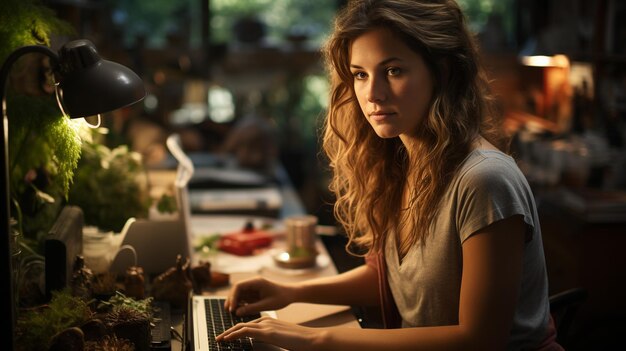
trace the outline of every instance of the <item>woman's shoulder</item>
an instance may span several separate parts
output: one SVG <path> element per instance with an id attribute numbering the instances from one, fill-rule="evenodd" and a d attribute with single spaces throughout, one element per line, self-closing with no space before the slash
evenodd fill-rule
<path id="1" fill-rule="evenodd" d="M 481 185 L 490 187 L 502 183 L 509 183 L 515 180 L 525 182 L 524 177 L 513 158 L 503 152 L 496 149 L 474 149 L 466 158 L 460 167 L 457 177 L 457 181 L 461 184 L 465 184 L 474 187 Z"/>
<path id="2" fill-rule="evenodd" d="M 513 166 L 517 167 L 515 160 L 509 155 L 497 149 L 473 149 L 467 156 L 461 165 L 461 170 L 468 171 L 476 167 L 480 168 L 485 167 L 487 168 L 501 166 Z"/>

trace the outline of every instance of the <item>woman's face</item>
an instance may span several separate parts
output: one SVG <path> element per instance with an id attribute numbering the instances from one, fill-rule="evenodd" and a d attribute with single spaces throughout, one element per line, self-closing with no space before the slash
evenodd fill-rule
<path id="1" fill-rule="evenodd" d="M 392 32 L 384 28 L 375 28 L 356 38 L 351 46 L 350 68 L 354 78 L 354 90 L 362 111 L 370 124 L 380 138 L 390 138 L 399 136 L 404 140 L 415 134 L 419 124 L 427 115 L 433 92 L 432 76 L 421 55 L 413 51 L 399 39 L 394 36 Z"/>

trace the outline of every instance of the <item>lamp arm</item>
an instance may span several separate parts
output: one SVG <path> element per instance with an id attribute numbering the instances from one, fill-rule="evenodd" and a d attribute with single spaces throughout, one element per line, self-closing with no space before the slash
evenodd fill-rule
<path id="1" fill-rule="evenodd" d="M 52 61 L 53 71 L 58 65 L 58 55 L 52 50 L 49 47 L 40 45 L 32 45 L 18 48 L 10 54 L 4 62 L 0 71 L 0 96 L 2 99 L 2 110 L 3 118 L 6 117 L 6 103 L 5 98 L 6 86 L 12 65 L 22 56 L 29 53 L 40 53 L 49 57 Z"/>
<path id="2" fill-rule="evenodd" d="M 0 70 L 0 96 L 2 107 L 2 122 L 0 125 L 0 130 L 3 140 L 0 147 L 0 183 L 2 188 L 0 206 L 0 267 L 1 265 L 0 278 L 0 316 L 10 316 L 8 328 L 0 328 L 0 339 L 8 346 L 8 350 L 13 350 L 15 345 L 14 334 L 16 319 L 14 288 L 11 245 L 10 240 L 10 196 L 8 162 L 8 118 L 6 112 L 6 87 L 11 67 L 20 57 L 28 53 L 41 53 L 51 58 L 53 70 L 58 66 L 58 55 L 48 47 L 37 45 L 20 47 L 11 53 L 4 62 Z"/>

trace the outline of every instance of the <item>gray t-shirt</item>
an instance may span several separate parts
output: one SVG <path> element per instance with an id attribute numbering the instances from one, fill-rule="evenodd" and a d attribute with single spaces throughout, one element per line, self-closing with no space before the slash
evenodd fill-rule
<path id="1" fill-rule="evenodd" d="M 549 316 L 548 285 L 541 234 L 534 198 L 527 182 L 512 158 L 497 150 L 474 150 L 466 159 L 444 195 L 431 235 L 426 238 L 425 243 L 414 246 L 407 253 L 400 264 L 394 235 L 389 235 L 385 247 L 385 257 L 390 288 L 403 320 L 402 327 L 453 325 L 458 324 L 459 302 L 463 259 L 462 244 L 475 232 L 499 220 L 516 215 L 522 215 L 528 231 L 524 252 L 522 276 L 508 350 L 520 350 L 538 345 L 545 338 Z"/>

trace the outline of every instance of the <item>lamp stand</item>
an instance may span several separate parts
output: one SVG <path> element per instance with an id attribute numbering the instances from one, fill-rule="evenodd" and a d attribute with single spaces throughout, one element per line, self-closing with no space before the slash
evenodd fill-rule
<path id="1" fill-rule="evenodd" d="M 0 329 L 0 339 L 5 345 L 7 350 L 14 350 L 15 341 L 14 336 L 17 315 L 15 303 L 13 268 L 10 236 L 11 232 L 10 222 L 11 214 L 10 206 L 11 200 L 9 171 L 8 134 L 8 118 L 6 112 L 6 87 L 11 67 L 22 55 L 29 53 L 41 53 L 47 55 L 53 60 L 52 64 L 56 65 L 59 57 L 50 49 L 43 46 L 27 46 L 18 49 L 11 53 L 4 62 L 0 71 L 0 96 L 2 104 L 2 122 L 0 129 L 3 139 L 0 148 L 0 184 L 1 188 L 0 207 L 0 310 L 0 315 L 10 324 Z"/>

